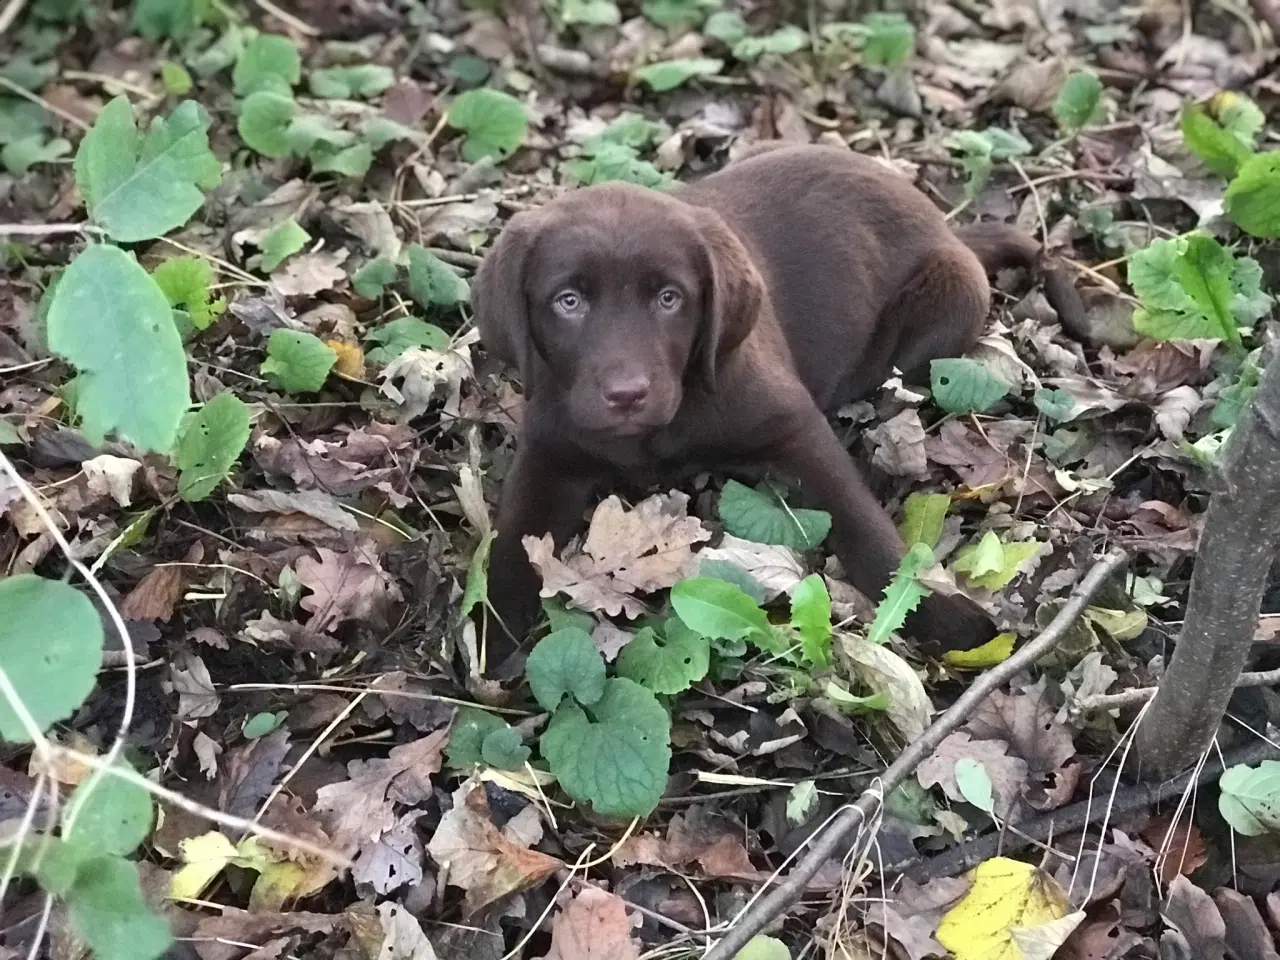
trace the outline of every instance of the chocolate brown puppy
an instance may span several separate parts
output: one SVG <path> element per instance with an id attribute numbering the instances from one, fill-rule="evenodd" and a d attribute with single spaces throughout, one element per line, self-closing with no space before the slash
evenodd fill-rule
<path id="1" fill-rule="evenodd" d="M 522 641 L 538 614 L 539 579 L 523 550 L 522 537 L 551 532 L 559 548 L 580 528 L 592 497 L 610 484 L 668 482 L 689 471 L 763 465 L 795 481 L 808 501 L 832 514 L 832 543 L 852 584 L 877 599 L 905 552 L 895 527 L 827 422 L 826 412 L 873 391 L 898 368 L 910 382 L 927 382 L 929 361 L 962 354 L 979 336 L 990 306 L 989 269 L 1035 263 L 1040 248 L 1033 240 L 1002 224 L 952 232 L 938 209 L 907 180 L 866 157 L 833 147 L 762 145 L 749 156 L 700 181 L 664 193 L 615 182 L 584 188 L 512 218 L 483 264 L 474 291 L 479 328 L 488 351 L 519 367 L 527 402 L 515 460 L 505 482 L 489 573 L 490 602 L 512 636 Z M 906 633 L 937 649 L 967 649 L 991 639 L 996 628 L 979 606 L 963 596 L 934 594 L 906 621 Z M 1056 277 L 1050 299 L 1073 297 L 1071 285 Z"/>

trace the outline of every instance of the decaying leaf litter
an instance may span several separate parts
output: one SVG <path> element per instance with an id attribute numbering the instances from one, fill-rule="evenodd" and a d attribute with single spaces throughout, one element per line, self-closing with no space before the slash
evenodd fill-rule
<path id="1" fill-rule="evenodd" d="M 941 665 L 886 639 L 923 590 L 964 587 L 1025 639 L 1046 626 L 1102 551 L 1121 546 L 1131 558 L 1048 655 L 970 714 L 885 802 L 870 860 L 821 869 L 801 905 L 743 956 L 1273 957 L 1275 768 L 1263 761 L 1208 781 L 1192 805 L 1136 803 L 1114 779 L 1114 752 L 1137 701 L 1112 693 L 1154 685 L 1178 623 L 1214 457 L 1254 384 L 1280 274 L 1274 217 L 1277 7 L 1270 3 L 918 3 L 899 10 L 683 1 L 297 5 L 13 0 L 1 7 L 0 198 L 6 243 L 0 326 L 0 443 L 48 519 L 8 473 L 0 482 L 7 604 L 67 570 L 60 536 L 128 626 L 128 652 L 107 620 L 102 672 L 37 718 L 66 753 L 4 746 L 5 818 L 47 832 L 51 785 L 70 796 L 128 718 L 129 762 L 198 806 L 162 796 L 157 817 L 105 792 L 97 809 L 131 811 L 62 890 L 49 872 L 6 885 L 0 951 L 24 954 L 51 890 L 53 955 L 151 956 L 168 938 L 149 900 L 197 956 L 627 957 L 700 955 L 823 821 L 866 787 L 1015 638 Z M 573 185 L 620 177 L 654 187 L 717 168 L 740 143 L 772 138 L 849 145 L 915 180 L 958 220 L 1012 219 L 1076 263 L 1087 310 L 1081 329 L 1064 330 L 1024 277 L 1004 277 L 988 334 L 968 357 L 936 368 L 928 391 L 894 382 L 837 418 L 915 547 L 884 599 L 854 594 L 823 547 L 830 519 L 725 476 L 604 501 L 574 549 L 527 544 L 547 584 L 552 634 L 525 660 L 498 660 L 459 614 L 481 599 L 491 511 L 521 414 L 518 386 L 488 358 L 470 323 L 467 281 L 504 218 Z M 86 631 L 108 604 L 83 593 L 82 604 L 25 607 L 26 624 Z M 1219 740 L 1227 752 L 1269 725 L 1269 694 L 1247 690 Z M 971 876 L 952 853 L 981 836 L 999 843 Z M 174 334 L 138 337 L 141 316 L 173 318 Z M 1264 617 L 1254 670 L 1275 666 Z M 124 347 L 136 362 L 123 377 L 104 352 Z M 1067 815 L 1088 799 L 1111 817 Z"/>

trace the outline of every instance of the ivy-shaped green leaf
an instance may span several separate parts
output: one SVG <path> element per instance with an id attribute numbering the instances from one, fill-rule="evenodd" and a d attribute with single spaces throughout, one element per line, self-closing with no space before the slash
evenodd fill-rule
<path id="1" fill-rule="evenodd" d="M 448 125 L 467 133 L 462 148 L 463 159 L 474 163 L 486 157 L 503 159 L 511 154 L 523 143 L 527 133 L 528 122 L 523 105 L 515 98 L 501 91 L 486 87 L 464 92 L 453 101 L 448 112 Z"/>
<path id="2" fill-rule="evenodd" d="M 269 34 L 260 34 L 245 45 L 236 62 L 232 77 L 235 95 L 243 97 L 257 92 L 266 91 L 288 96 L 292 96 L 292 88 L 301 80 L 301 59 L 298 49 L 287 37 Z"/>
<path id="3" fill-rule="evenodd" d="M 195 256 L 183 256 L 168 259 L 154 269 L 152 276 L 172 307 L 184 308 L 193 327 L 198 330 L 206 329 L 225 309 L 225 299 L 213 299 L 212 287 L 214 278 L 213 268 L 206 259 Z"/>
<path id="4" fill-rule="evenodd" d="M 718 75 L 724 65 L 723 60 L 711 58 L 684 58 L 654 63 L 643 67 L 635 71 L 634 76 L 637 81 L 643 83 L 655 92 L 664 92 L 674 89 L 695 78 Z"/>
<path id="5" fill-rule="evenodd" d="M 1071 74 L 1062 85 L 1054 103 L 1054 113 L 1063 131 L 1069 135 L 1074 134 L 1087 125 L 1096 121 L 1103 111 L 1102 84 L 1097 74 L 1085 69 Z"/>
<path id="6" fill-rule="evenodd" d="M 601 696 L 605 682 L 605 666 L 602 658 L 587 632 L 576 628 L 568 628 L 553 633 L 541 640 L 530 653 L 526 663 L 526 676 L 535 699 L 546 710 L 555 710 L 566 695 L 582 705 L 593 705 Z"/>
<path id="7" fill-rule="evenodd" d="M 261 269 L 269 274 L 276 269 L 284 260 L 303 249 L 311 238 L 309 233 L 298 224 L 295 218 L 291 216 L 273 229 L 263 239 L 261 254 Z"/>
<path id="8" fill-rule="evenodd" d="M 465 280 L 446 264 L 419 244 L 412 244 L 407 248 L 408 264 L 408 290 L 414 300 L 425 307 L 435 306 L 450 307 L 469 298 L 469 287 Z"/>
<path id="9" fill-rule="evenodd" d="M 295 111 L 295 104 L 291 97 L 272 91 L 264 90 L 252 94 L 242 102 L 237 123 L 237 131 L 245 144 L 258 153 L 271 159 L 280 159 L 288 156 L 292 149 L 290 133 Z"/>
<path id="10" fill-rule="evenodd" d="M 366 338 L 366 343 L 375 343 L 380 345 L 366 352 L 366 360 L 373 364 L 386 365 L 410 348 L 426 348 L 442 354 L 449 348 L 450 336 L 440 327 L 412 317 L 403 317 L 392 321 L 371 331 Z"/>
<path id="11" fill-rule="evenodd" d="M 326 68 L 313 71 L 309 76 L 309 86 L 313 95 L 320 98 L 365 99 L 375 97 L 393 85 L 395 81 L 395 73 L 390 67 L 373 64 Z"/>
<path id="12" fill-rule="evenodd" d="M 313 334 L 299 331 L 281 329 L 273 332 L 268 342 L 267 359 L 261 366 L 262 375 L 274 378 L 287 393 L 318 392 L 323 386 L 337 358 L 336 352 Z"/>
<path id="13" fill-rule="evenodd" d="M 706 637 L 686 627 L 679 619 L 671 618 L 664 624 L 661 633 L 650 626 L 640 630 L 623 648 L 618 657 L 617 668 L 618 675 L 635 681 L 657 694 L 674 695 L 690 688 L 692 684 L 705 677 L 709 668 L 710 644 Z"/>

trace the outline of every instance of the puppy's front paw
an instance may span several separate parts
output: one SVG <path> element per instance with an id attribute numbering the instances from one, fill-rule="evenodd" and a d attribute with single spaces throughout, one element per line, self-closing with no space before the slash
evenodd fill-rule
<path id="1" fill-rule="evenodd" d="M 920 606 L 906 621 L 905 632 L 932 652 L 973 649 L 993 639 L 999 633 L 996 624 L 981 606 L 962 593 L 946 595 L 936 593 L 923 600 Z"/>

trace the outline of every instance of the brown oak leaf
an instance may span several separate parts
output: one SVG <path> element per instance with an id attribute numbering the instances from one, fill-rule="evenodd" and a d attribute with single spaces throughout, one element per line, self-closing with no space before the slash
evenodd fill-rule
<path id="1" fill-rule="evenodd" d="M 627 914 L 625 904 L 618 896 L 594 887 L 585 887 L 558 913 L 553 922 L 551 948 L 542 960 L 638 960 L 640 954 L 639 943 L 630 935 L 634 924 Z"/>
<path id="2" fill-rule="evenodd" d="M 1068 801 L 1074 792 L 1080 776 L 1080 765 L 1073 760 L 1076 753 L 1070 732 L 1056 720 L 1056 712 L 1046 699 L 1047 686 L 1043 678 L 1039 683 L 1016 694 L 1006 694 L 998 690 L 981 704 L 967 723 L 967 728 L 976 739 L 1003 741 L 1009 745 L 1010 753 L 1026 762 L 1029 782 L 1022 792 L 1026 801 L 1038 810 L 1054 809 Z"/>
<path id="3" fill-rule="evenodd" d="M 300 601 L 302 607 L 316 615 L 309 626 L 318 631 L 329 631 L 345 620 L 376 620 L 387 603 L 402 600 L 401 591 L 392 578 L 381 569 L 372 550 L 359 548 L 340 554 L 327 548 L 316 548 L 319 560 L 305 556 L 296 563 L 299 582 L 313 592 Z"/>
<path id="4" fill-rule="evenodd" d="M 974 740 L 968 732 L 958 731 L 951 734 L 940 743 L 936 751 L 917 768 L 917 778 L 923 787 L 939 785 L 950 799 L 958 802 L 966 800 L 956 782 L 955 767 L 957 760 L 966 758 L 978 761 L 992 782 L 994 813 L 1003 819 L 1016 820 L 1018 801 L 1027 778 L 1027 763 L 1020 758 L 1008 755 L 1008 744 L 996 739 Z"/>

